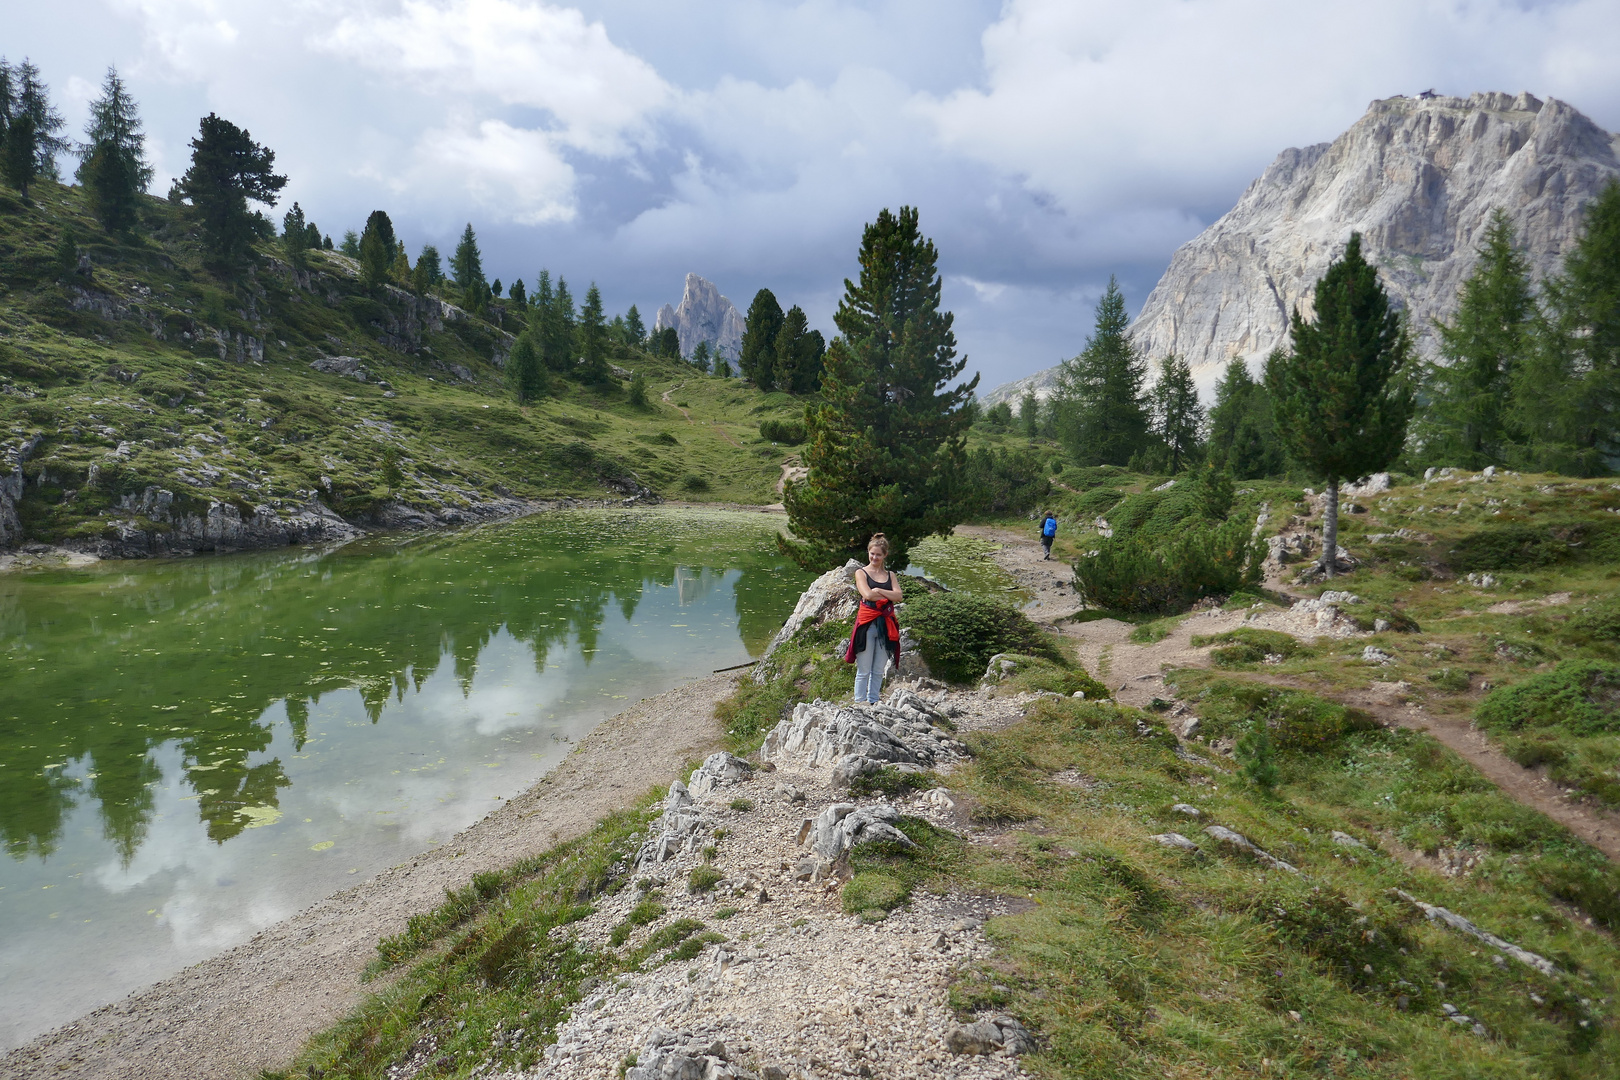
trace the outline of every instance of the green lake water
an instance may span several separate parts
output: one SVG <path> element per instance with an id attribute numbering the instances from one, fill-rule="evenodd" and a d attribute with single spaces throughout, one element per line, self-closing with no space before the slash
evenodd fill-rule
<path id="1" fill-rule="evenodd" d="M 0 838 L 8 857 L 0 860 L 0 1047 L 8 1047 L 237 943 L 319 899 L 447 839 L 538 779 L 600 721 L 642 698 L 759 655 L 811 578 L 776 553 L 772 516 L 679 511 L 560 512 L 454 535 L 366 540 L 327 551 L 301 549 L 0 577 Z"/>

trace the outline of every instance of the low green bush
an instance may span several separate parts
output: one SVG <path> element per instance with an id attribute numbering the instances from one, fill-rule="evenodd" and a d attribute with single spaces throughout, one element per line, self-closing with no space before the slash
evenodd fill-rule
<path id="1" fill-rule="evenodd" d="M 1266 547 L 1251 536 L 1251 526 L 1239 518 L 1217 525 L 1193 524 L 1158 544 L 1151 543 L 1147 533 L 1105 539 L 1096 555 L 1078 560 L 1074 584 L 1088 604 L 1112 610 L 1135 613 L 1182 611 L 1203 596 L 1225 596 L 1259 584 Z"/>
<path id="2" fill-rule="evenodd" d="M 1560 662 L 1553 670 L 1534 675 L 1518 683 L 1493 690 L 1478 707 L 1477 718 L 1481 725 L 1494 731 L 1517 731 L 1528 728 L 1559 728 L 1576 736 L 1620 732 L 1620 664 L 1589 660 Z"/>
<path id="3" fill-rule="evenodd" d="M 724 878 L 724 874 L 710 865 L 704 864 L 693 868 L 689 875 L 688 886 L 688 892 L 695 894 L 702 894 L 711 891 Z"/>
<path id="4" fill-rule="evenodd" d="M 875 772 L 855 777 L 850 786 L 850 795 L 854 797 L 865 797 L 881 794 L 893 799 L 901 798 L 915 791 L 926 790 L 940 786 L 940 776 L 930 771 L 905 771 L 889 766 Z"/>
<path id="5" fill-rule="evenodd" d="M 1069 662 L 1052 640 L 1023 614 L 1005 603 L 952 591 L 919 597 L 906 603 L 904 619 L 932 673 L 953 683 L 971 682 L 983 673 L 991 657 L 998 653 L 1019 653 L 1035 656 L 1063 666 Z"/>
<path id="6" fill-rule="evenodd" d="M 805 441 L 807 434 L 805 425 L 802 421 L 767 419 L 760 422 L 759 428 L 761 437 L 770 442 L 788 445 L 799 445 Z"/>
<path id="7" fill-rule="evenodd" d="M 1579 646 L 1589 647 L 1605 653 L 1613 653 L 1620 644 L 1620 595 L 1613 595 L 1585 604 L 1559 629 L 1558 636 L 1563 640 Z"/>
<path id="8" fill-rule="evenodd" d="M 884 914 L 905 903 L 909 896 L 909 890 L 903 882 L 889 874 L 878 871 L 865 871 L 854 876 L 846 885 L 842 893 L 842 903 L 845 911 L 850 914 L 860 914 L 870 917 L 879 913 Z"/>
<path id="9" fill-rule="evenodd" d="M 1572 520 L 1559 520 L 1540 525 L 1510 524 L 1491 526 L 1461 538 L 1448 553 L 1447 562 L 1455 572 L 1534 570 L 1574 561 L 1615 561 L 1620 558 L 1620 522 Z"/>
<path id="10" fill-rule="evenodd" d="M 1426 677 L 1439 688 L 1446 691 L 1456 693 L 1466 692 L 1470 688 L 1471 682 L 1470 673 L 1463 669 L 1450 667 L 1442 667 L 1429 673 Z"/>
<path id="11" fill-rule="evenodd" d="M 1017 662 L 1017 670 L 1000 684 L 1012 692 L 1050 691 L 1068 697 L 1082 691 L 1088 700 L 1106 701 L 1110 696 L 1107 688 L 1078 665 L 1060 665 L 1041 658 L 1013 654 L 1009 657 Z"/>
<path id="12" fill-rule="evenodd" d="M 1212 738 L 1247 732 L 1255 721 L 1263 721 L 1278 750 L 1313 752 L 1327 749 L 1354 730 L 1371 726 L 1371 719 L 1310 693 L 1253 683 L 1222 680 L 1213 681 L 1197 695 L 1197 708 L 1205 734 Z"/>
<path id="13" fill-rule="evenodd" d="M 1125 497 L 1123 493 L 1113 488 L 1093 488 L 1078 497 L 1072 504 L 1071 514 L 1081 519 L 1081 524 L 1087 524 L 1097 516 L 1105 514 Z"/>
<path id="14" fill-rule="evenodd" d="M 710 482 L 705 478 L 695 474 L 687 474 L 680 482 L 683 489 L 689 492 L 704 492 L 710 490 Z"/>

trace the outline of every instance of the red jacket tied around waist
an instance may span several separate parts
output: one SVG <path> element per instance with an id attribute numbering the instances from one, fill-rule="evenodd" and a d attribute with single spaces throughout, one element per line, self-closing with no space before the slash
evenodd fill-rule
<path id="1" fill-rule="evenodd" d="M 854 663 L 858 649 L 858 640 L 865 626 L 880 619 L 884 621 L 884 642 L 892 659 L 898 667 L 900 652 L 900 636 L 898 624 L 894 614 L 895 604 L 887 598 L 862 599 L 857 609 L 855 623 L 846 650 L 844 659 L 846 663 Z"/>

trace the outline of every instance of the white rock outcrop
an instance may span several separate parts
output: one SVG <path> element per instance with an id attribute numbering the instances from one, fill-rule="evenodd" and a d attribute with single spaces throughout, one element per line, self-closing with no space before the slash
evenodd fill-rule
<path id="1" fill-rule="evenodd" d="M 683 356 L 690 356 L 700 341 L 707 342 L 711 350 L 734 361 L 738 357 L 745 328 L 745 320 L 733 303 L 711 282 L 695 273 L 687 273 L 683 296 L 678 306 L 664 305 L 657 314 L 655 329 L 676 328 Z"/>

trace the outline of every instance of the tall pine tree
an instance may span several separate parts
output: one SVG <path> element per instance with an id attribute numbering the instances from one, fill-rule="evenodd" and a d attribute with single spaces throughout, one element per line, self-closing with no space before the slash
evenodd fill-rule
<path id="1" fill-rule="evenodd" d="M 1278 430 L 1293 457 L 1327 484 L 1321 569 L 1329 578 L 1336 574 L 1337 559 L 1338 493 L 1340 483 L 1384 468 L 1401 452 L 1414 399 L 1403 373 L 1411 354 L 1411 343 L 1401 314 L 1391 306 L 1374 268 L 1362 257 L 1360 233 L 1353 233 L 1342 258 L 1332 263 L 1314 290 L 1315 321 L 1307 324 L 1296 307 L 1290 322 L 1291 354 L 1273 353 L 1266 366 L 1265 383 L 1274 403 Z"/>
<path id="2" fill-rule="evenodd" d="M 442 260 L 436 246 L 429 244 L 423 247 L 412 272 L 413 286 L 417 292 L 426 295 L 432 288 L 441 283 L 443 279 Z"/>
<path id="3" fill-rule="evenodd" d="M 761 288 L 755 295 L 748 310 L 738 363 L 743 377 L 751 379 L 760 390 L 769 392 L 775 385 L 776 340 L 784 322 L 784 313 L 770 289 Z"/>
<path id="4" fill-rule="evenodd" d="M 1210 410 L 1207 458 L 1212 469 L 1223 470 L 1240 479 L 1258 479 L 1281 473 L 1286 463 L 1277 439 L 1270 397 L 1264 386 L 1253 379 L 1245 361 L 1239 357 L 1232 357 L 1223 376 L 1217 383 L 1214 407 Z"/>
<path id="5" fill-rule="evenodd" d="M 559 277 L 555 292 L 551 290 L 549 275 L 542 270 L 541 280 L 536 296 L 536 306 L 545 296 L 543 323 L 540 334 L 544 362 L 550 370 L 561 373 L 574 372 L 578 359 L 578 346 L 575 308 L 566 280 Z"/>
<path id="6" fill-rule="evenodd" d="M 397 257 L 397 239 L 389 216 L 383 210 L 373 210 L 368 217 L 360 240 L 359 257 L 362 281 L 369 286 L 376 287 L 389 280 Z M 473 248 L 476 259 L 476 241 Z"/>
<path id="7" fill-rule="evenodd" d="M 518 337 L 507 360 L 506 375 L 517 402 L 521 405 L 540 398 L 546 391 L 546 375 L 533 329 L 525 329 Z"/>
<path id="8" fill-rule="evenodd" d="M 1522 367 L 1515 383 L 1514 418 L 1528 438 L 1527 463 L 1582 475 L 1600 475 L 1608 471 L 1608 461 L 1620 454 L 1620 181 L 1613 181 L 1586 207 L 1581 237 L 1566 257 L 1562 272 L 1546 281 L 1548 324 L 1533 362 Z"/>
<path id="9" fill-rule="evenodd" d="M 1478 264 L 1460 291 L 1458 312 L 1451 323 L 1437 323 L 1444 363 L 1425 364 L 1421 375 L 1429 401 L 1418 421 L 1415 437 L 1426 463 L 1474 469 L 1506 463 L 1511 452 L 1507 404 L 1516 369 L 1533 347 L 1538 313 L 1526 257 L 1516 248 L 1513 228 L 1505 212 L 1498 208 L 1492 215 L 1478 252 Z"/>
<path id="10" fill-rule="evenodd" d="M 310 231 L 304 213 L 296 200 L 291 209 L 283 217 L 282 246 L 290 264 L 300 268 L 306 266 Z"/>
<path id="11" fill-rule="evenodd" d="M 626 334 L 630 344 L 640 348 L 647 342 L 647 331 L 643 320 L 636 305 L 632 304 L 626 313 L 625 320 Z"/>
<path id="12" fill-rule="evenodd" d="M 1149 417 L 1143 389 L 1148 367 L 1128 335 L 1129 322 L 1124 297 L 1113 277 L 1097 306 L 1095 329 L 1081 354 L 1062 363 L 1054 406 L 1060 437 L 1077 460 L 1086 465 L 1123 465 L 1148 442 Z"/>
<path id="13" fill-rule="evenodd" d="M 845 294 L 834 317 L 840 333 L 824 355 L 820 402 L 807 408 L 806 480 L 787 485 L 784 498 L 795 542 L 781 538 L 782 547 L 805 566 L 825 567 L 862 553 L 871 534 L 884 531 L 891 545 L 890 566 L 906 567 L 909 548 L 924 536 L 948 531 L 959 519 L 960 478 L 965 461 L 964 436 L 973 415 L 969 407 L 978 378 L 952 388 L 967 362 L 957 359 L 951 314 L 939 309 L 941 286 L 935 245 L 920 234 L 917 210 L 903 206 L 897 215 L 885 210 L 864 231 L 859 255 L 860 281 L 845 280 Z"/>
<path id="14" fill-rule="evenodd" d="M 93 212 L 108 232 L 122 232 L 132 228 L 138 221 L 138 200 L 152 180 L 153 171 L 144 156 L 144 137 L 137 107 L 114 67 L 108 67 L 100 97 L 91 103 L 87 142 L 80 149 L 82 161 L 75 175 L 89 196 Z"/>
<path id="15" fill-rule="evenodd" d="M 258 236 L 262 219 L 248 210 L 249 200 L 273 206 L 288 178 L 273 173 L 274 152 L 252 141 L 249 133 L 212 113 L 200 121 L 198 137 L 190 142 L 193 152 L 191 164 L 177 186 L 182 196 L 190 199 L 202 223 L 209 265 L 229 273 L 244 264 L 251 254 L 251 244 Z"/>
<path id="16" fill-rule="evenodd" d="M 33 135 L 33 168 L 31 176 L 59 180 L 57 156 L 72 149 L 70 141 L 59 133 L 66 124 L 60 112 L 51 102 L 48 89 L 37 67 L 26 57 L 19 66 L 9 69 L 13 99 L 11 121 L 25 118 L 30 121 Z"/>
<path id="17" fill-rule="evenodd" d="M 1170 474 L 1176 474 L 1197 457 L 1200 451 L 1204 414 L 1190 368 L 1186 361 L 1174 353 L 1162 360 L 1160 377 L 1151 392 L 1153 431 L 1161 439 L 1169 453 Z"/>
<path id="18" fill-rule="evenodd" d="M 777 389 L 796 394 L 813 393 L 819 385 L 825 345 L 821 332 L 809 328 L 807 317 L 801 308 L 795 304 L 784 316 L 774 344 L 774 360 L 771 364 L 773 386 Z"/>
<path id="19" fill-rule="evenodd" d="M 588 288 L 585 301 L 581 308 L 577 332 L 580 355 L 579 375 L 583 382 L 600 384 L 608 381 L 608 338 L 601 293 L 593 281 Z"/>
<path id="20" fill-rule="evenodd" d="M 476 236 L 472 226 L 468 222 L 450 261 L 452 279 L 465 307 L 473 312 L 481 312 L 487 307 L 490 291 L 484 273 Z M 364 251 L 364 243 L 362 239 L 362 258 Z"/>

